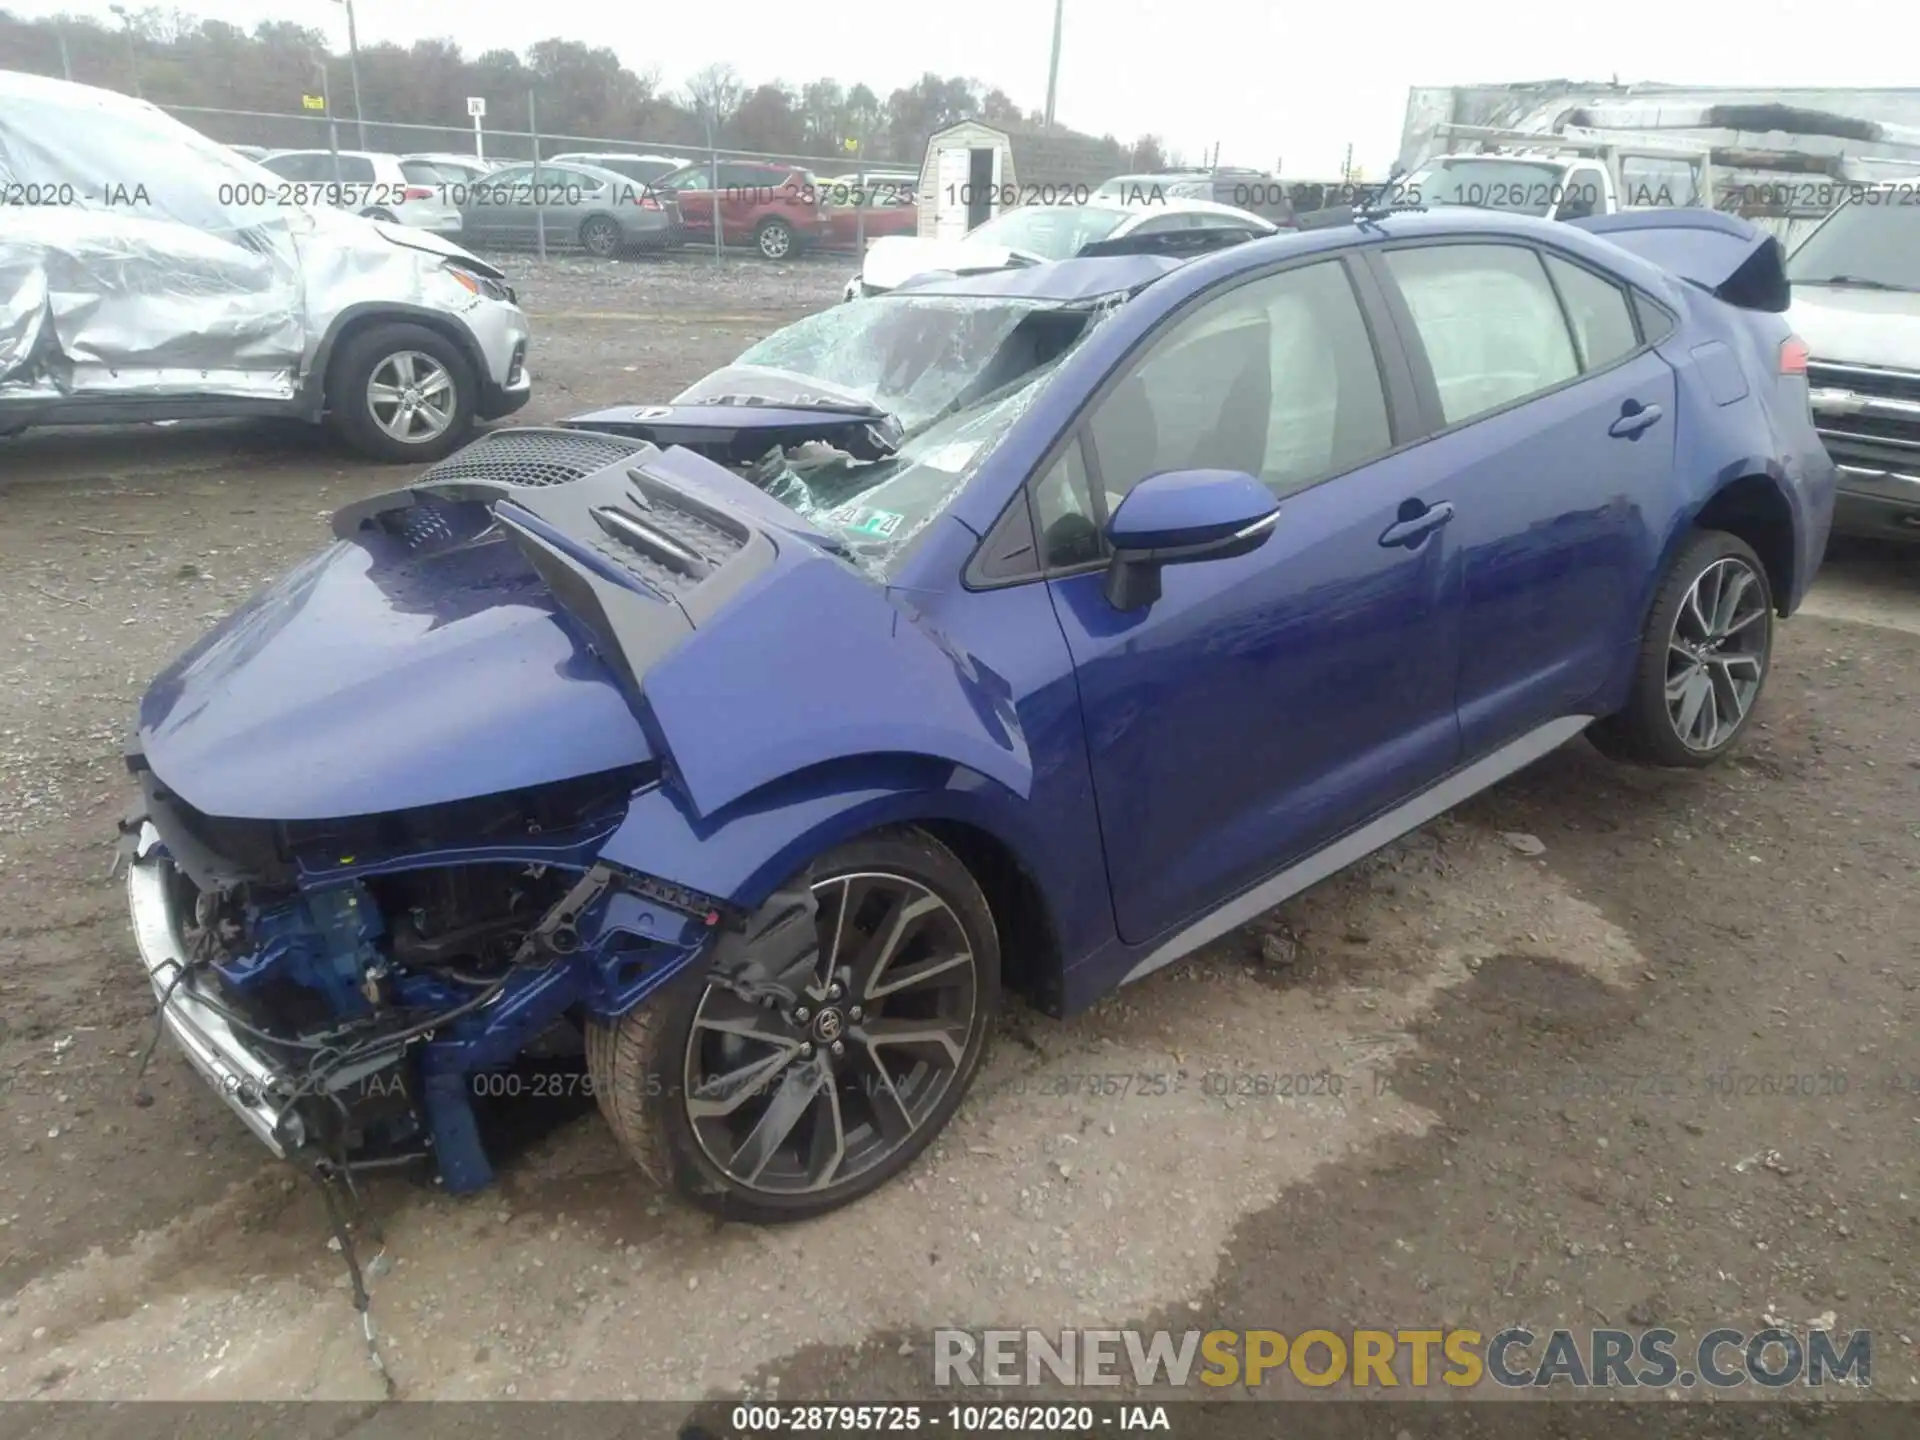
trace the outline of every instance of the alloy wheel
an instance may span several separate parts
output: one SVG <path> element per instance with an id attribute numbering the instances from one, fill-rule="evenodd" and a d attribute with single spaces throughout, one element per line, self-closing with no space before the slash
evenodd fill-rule
<path id="1" fill-rule="evenodd" d="M 775 223 L 765 226 L 759 233 L 758 246 L 764 257 L 773 260 L 785 258 L 791 247 L 792 238 L 791 233 L 784 224 Z"/>
<path id="2" fill-rule="evenodd" d="M 1677 611 L 1668 644 L 1665 694 L 1669 718 L 1680 741 L 1693 751 L 1708 752 L 1724 746 L 1744 722 L 1763 681 L 1770 642 L 1770 620 L 1766 589 L 1751 566 L 1741 558 L 1729 556 L 1714 561 L 1694 581 Z"/>
<path id="3" fill-rule="evenodd" d="M 367 402 L 376 425 L 389 436 L 405 444 L 425 444 L 441 437 L 453 423 L 457 409 L 457 397 L 453 377 L 439 361 L 421 351 L 407 350 L 389 355 L 373 368 L 367 384 Z"/>
<path id="4" fill-rule="evenodd" d="M 926 885 L 897 874 L 863 871 L 815 880 L 817 949 L 799 972 L 795 1004 L 750 1001 L 719 985 L 708 985 L 693 1018 L 683 1060 L 682 1093 L 692 1133 L 708 1160 L 735 1184 L 764 1194 L 801 1195 L 839 1186 L 883 1163 L 919 1134 L 949 1092 L 966 1058 L 981 1008 L 976 959 L 956 910 Z"/>
<path id="5" fill-rule="evenodd" d="M 582 232 L 582 245 L 588 252 L 598 258 L 608 258 L 614 255 L 618 248 L 619 237 L 617 229 L 611 222 L 601 219 L 588 221 Z"/>

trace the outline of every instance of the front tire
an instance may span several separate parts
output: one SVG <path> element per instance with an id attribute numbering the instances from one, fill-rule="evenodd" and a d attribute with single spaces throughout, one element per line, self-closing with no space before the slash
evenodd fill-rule
<path id="1" fill-rule="evenodd" d="M 376 324 L 347 338 L 329 368 L 327 399 L 330 424 L 348 445 L 371 458 L 392 463 L 431 462 L 444 457 L 466 441 L 474 424 L 476 383 L 466 358 L 451 340 L 417 323 Z"/>
<path id="2" fill-rule="evenodd" d="M 711 981 L 705 956 L 660 993 L 612 1024 L 589 1023 L 586 1048 L 596 1097 L 622 1146 L 648 1176 L 722 1218 L 773 1223 L 817 1217 L 866 1196 L 906 1168 L 952 1117 L 978 1070 L 999 996 L 1000 945 L 991 910 L 975 879 L 957 857 L 924 832 L 903 828 L 877 832 L 823 856 L 782 893 L 811 896 L 817 910 L 793 960 L 781 962 L 797 1002 L 750 1001 Z"/>
<path id="3" fill-rule="evenodd" d="M 1613 759 L 1672 768 L 1699 768 L 1714 763 L 1737 743 L 1748 727 L 1770 669 L 1775 604 L 1764 565 L 1746 542 L 1728 532 L 1700 531 L 1683 544 L 1657 594 L 1640 645 L 1629 702 L 1621 711 L 1598 722 L 1588 732 L 1596 747 Z"/>

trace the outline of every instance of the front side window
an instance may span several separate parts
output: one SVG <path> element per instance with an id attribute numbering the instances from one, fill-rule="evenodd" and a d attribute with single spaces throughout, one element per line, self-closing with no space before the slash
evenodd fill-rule
<path id="1" fill-rule="evenodd" d="M 1250 473 L 1283 497 L 1392 449 L 1386 403 L 1371 341 L 1344 266 L 1336 260 L 1315 263 L 1234 288 L 1180 319 L 1103 401 L 1090 422 L 1090 436 L 1108 513 L 1142 478 L 1169 471 L 1216 468 Z"/>
<path id="2" fill-rule="evenodd" d="M 1527 247 L 1492 244 L 1445 244 L 1389 250 L 1382 258 L 1405 299 L 1437 387 L 1445 423 L 1459 424 L 1571 380 L 1580 372 L 1573 341 L 1539 255 Z"/>

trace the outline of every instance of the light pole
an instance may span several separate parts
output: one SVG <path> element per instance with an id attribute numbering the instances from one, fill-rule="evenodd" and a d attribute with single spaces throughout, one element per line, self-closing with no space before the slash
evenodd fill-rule
<path id="1" fill-rule="evenodd" d="M 143 98 L 138 55 L 132 18 L 124 5 L 116 3 L 109 6 L 109 11 L 119 17 L 125 28 L 132 81 L 136 98 Z"/>
<path id="2" fill-rule="evenodd" d="M 345 9 L 348 31 L 350 72 L 356 127 L 359 145 L 364 152 L 368 147 L 361 101 L 361 95 L 357 64 L 357 33 L 353 0 L 337 0 Z"/>
<path id="3" fill-rule="evenodd" d="M 1061 47 L 1064 0 L 1055 0 L 1055 12 L 1051 55 L 1045 109 L 1045 126 L 1050 129 L 1054 125 L 1057 84 Z"/>

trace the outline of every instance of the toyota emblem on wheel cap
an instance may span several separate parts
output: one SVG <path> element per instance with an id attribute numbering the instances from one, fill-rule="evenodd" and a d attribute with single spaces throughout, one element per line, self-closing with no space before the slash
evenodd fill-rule
<path id="1" fill-rule="evenodd" d="M 814 1027 L 817 1038 L 824 1042 L 832 1042 L 841 1036 L 844 1026 L 843 1018 L 839 1010 L 831 1008 L 820 1010 L 815 1020 Z"/>

